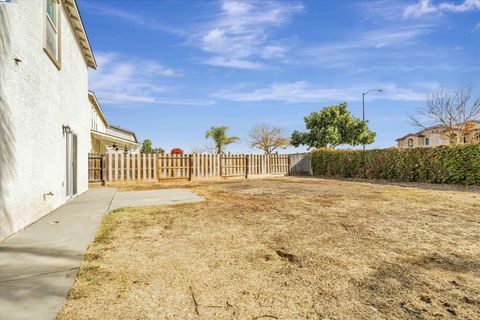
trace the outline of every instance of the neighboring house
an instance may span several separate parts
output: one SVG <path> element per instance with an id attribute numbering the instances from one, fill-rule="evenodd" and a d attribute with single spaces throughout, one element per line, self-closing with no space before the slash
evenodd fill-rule
<path id="1" fill-rule="evenodd" d="M 432 147 L 437 146 L 454 144 L 448 136 L 448 132 L 444 126 L 436 126 L 427 128 L 416 133 L 410 133 L 396 140 L 398 148 Z M 465 135 L 463 139 L 464 143 L 468 143 L 480 140 L 480 121 L 472 121 L 470 130 Z"/>
<path id="2" fill-rule="evenodd" d="M 70 198 L 88 189 L 88 154 L 91 150 L 91 110 L 88 95 L 88 68 L 96 69 L 96 62 L 75 0 L 22 0 L 0 4 L 0 55 L 0 74 L 3 80 L 0 84 L 1 119 L 0 136 L 9 136 L 8 144 L 0 149 L 7 152 L 0 157 L 0 240 L 23 228 L 63 204 Z"/>
<path id="3" fill-rule="evenodd" d="M 109 124 L 106 118 L 94 93 L 90 91 L 88 94 L 91 107 L 91 153 L 111 153 L 115 152 L 130 153 L 137 153 L 139 145 L 135 133 L 133 132 L 117 126 Z"/>

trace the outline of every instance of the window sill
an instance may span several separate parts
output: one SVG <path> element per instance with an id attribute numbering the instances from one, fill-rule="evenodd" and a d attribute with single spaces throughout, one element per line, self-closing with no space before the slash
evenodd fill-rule
<path id="1" fill-rule="evenodd" d="M 61 70 L 61 65 L 60 61 L 57 61 L 53 56 L 48 49 L 44 48 L 43 49 L 44 51 L 52 62 L 56 67 L 59 70 Z"/>

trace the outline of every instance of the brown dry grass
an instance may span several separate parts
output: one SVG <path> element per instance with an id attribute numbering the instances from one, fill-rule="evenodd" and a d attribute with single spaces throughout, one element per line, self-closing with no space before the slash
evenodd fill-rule
<path id="1" fill-rule="evenodd" d="M 207 201 L 195 204 L 118 210 L 106 216 L 94 242 L 90 248 L 59 319 L 449 319 L 480 319 L 480 193 L 466 190 L 437 190 L 336 180 L 285 178 L 280 179 L 232 181 L 190 184 L 193 191 L 206 197 Z M 167 184 L 171 187 L 185 186 L 189 183 Z"/>

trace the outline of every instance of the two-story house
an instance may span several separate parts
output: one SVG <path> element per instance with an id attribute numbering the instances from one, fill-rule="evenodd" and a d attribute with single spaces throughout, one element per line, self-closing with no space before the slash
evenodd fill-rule
<path id="1" fill-rule="evenodd" d="M 448 130 L 443 126 L 434 126 L 422 130 L 416 133 L 410 133 L 396 140 L 398 148 L 432 147 L 437 146 L 454 144 L 456 142 L 449 138 L 448 134 Z M 480 121 L 471 121 L 470 127 L 468 131 L 463 138 L 463 143 L 468 143 L 480 140 Z"/>
<path id="2" fill-rule="evenodd" d="M 88 95 L 91 106 L 91 153 L 111 153 L 115 152 L 132 153 L 137 153 L 139 145 L 136 136 L 134 132 L 109 123 L 105 116 L 97 98 L 93 92 L 89 91 Z"/>
<path id="3" fill-rule="evenodd" d="M 91 96 L 88 92 L 88 69 L 96 69 L 96 63 L 76 0 L 23 0 L 8 2 L 0 2 L 0 241 L 50 212 L 78 194 L 88 190 L 88 153 L 92 151 L 102 151 L 102 147 L 95 149 L 97 136 L 116 137 L 102 142 L 105 148 L 112 147 L 135 149 L 136 137 L 132 132 L 109 125 L 99 107 L 94 119 Z"/>

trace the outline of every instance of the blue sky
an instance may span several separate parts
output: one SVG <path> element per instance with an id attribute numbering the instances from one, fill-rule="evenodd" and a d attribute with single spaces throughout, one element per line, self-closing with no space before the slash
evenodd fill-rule
<path id="1" fill-rule="evenodd" d="M 205 138 L 205 132 L 211 125 L 226 125 L 230 127 L 230 134 L 239 136 L 242 142 L 228 148 L 233 152 L 250 152 L 248 133 L 255 124 L 266 123 L 281 127 L 289 134 L 294 130 L 304 130 L 303 117 L 326 106 L 346 101 L 351 112 L 361 118 L 361 92 L 371 89 L 383 89 L 384 93 L 371 93 L 366 100 L 366 113 L 371 129 L 377 132 L 377 139 L 370 147 L 395 146 L 395 139 L 417 129 L 409 123 L 408 116 L 424 103 L 427 94 L 442 87 L 454 89 L 466 84 L 480 85 L 480 0 L 450 1 L 290 1 L 108 1 L 78 0 L 80 9 L 98 65 L 97 69 L 90 72 L 90 89 L 95 91 L 110 122 L 134 130 L 139 139 L 150 138 L 154 144 L 167 150 L 178 146 L 186 151 L 211 145 Z"/>

